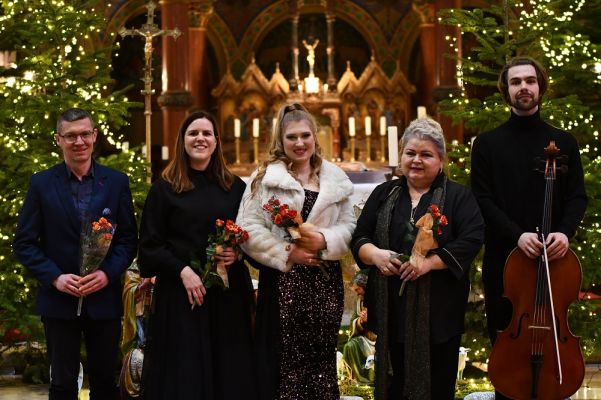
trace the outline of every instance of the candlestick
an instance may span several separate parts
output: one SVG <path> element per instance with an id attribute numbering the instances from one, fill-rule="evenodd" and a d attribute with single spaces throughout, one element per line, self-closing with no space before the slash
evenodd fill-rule
<path id="1" fill-rule="evenodd" d="M 350 137 L 354 137 L 356 132 L 355 131 L 355 118 L 353 117 L 349 117 L 348 121 L 349 127 L 349 135 Z"/>
<path id="2" fill-rule="evenodd" d="M 254 163 L 257 164 L 259 163 L 259 141 L 258 137 L 254 137 L 253 139 L 254 155 Z"/>
<path id="3" fill-rule="evenodd" d="M 367 135 L 369 136 L 366 136 L 366 151 L 367 155 L 366 157 L 366 161 L 369 162 L 371 161 L 371 136 Z"/>
<path id="4" fill-rule="evenodd" d="M 240 164 L 240 139 L 239 137 L 235 137 L 235 155 L 236 159 L 235 162 L 236 164 Z"/>
<path id="5" fill-rule="evenodd" d="M 241 130 L 240 119 L 236 118 L 234 120 L 234 137 L 236 138 L 240 138 L 241 132 Z"/>
<path id="6" fill-rule="evenodd" d="M 370 116 L 366 116 L 365 119 L 365 136 L 371 136 L 371 118 Z"/>
<path id="7" fill-rule="evenodd" d="M 380 136 L 380 160 L 383 164 L 386 160 L 385 149 L 386 136 L 384 135 L 385 136 Z"/>
<path id="8" fill-rule="evenodd" d="M 353 162 L 355 162 L 355 139 L 354 135 L 350 137 L 351 147 L 351 157 L 350 161 Z"/>
<path id="9" fill-rule="evenodd" d="M 258 138 L 259 136 L 259 119 L 257 118 L 253 118 L 252 123 L 252 134 L 253 138 Z"/>
<path id="10" fill-rule="evenodd" d="M 388 126 L 388 149 L 389 167 L 398 167 L 398 132 L 396 126 Z"/>
<path id="11" fill-rule="evenodd" d="M 386 118 L 385 116 L 381 116 L 380 119 L 380 135 L 382 136 L 386 136 L 386 124 L 387 126 Z"/>

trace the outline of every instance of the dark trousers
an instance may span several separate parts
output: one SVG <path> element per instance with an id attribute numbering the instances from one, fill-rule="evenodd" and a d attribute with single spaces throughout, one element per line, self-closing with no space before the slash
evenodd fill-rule
<path id="1" fill-rule="evenodd" d="M 431 400 L 453 400 L 455 397 L 455 386 L 457 374 L 459 349 L 461 336 L 459 335 L 439 344 L 431 344 L 430 352 Z M 402 399 L 404 376 L 404 343 L 391 342 L 389 347 L 393 374 L 392 378 L 389 398 L 394 399 Z"/>
<path id="2" fill-rule="evenodd" d="M 76 400 L 78 396 L 77 378 L 80 366 L 80 352 L 82 333 L 84 338 L 87 355 L 87 371 L 90 387 L 90 400 L 113 400 L 118 399 L 115 375 L 121 329 L 121 319 L 101 320 L 91 320 L 86 315 L 73 320 L 67 320 L 43 317 L 47 345 L 51 366 L 51 382 L 49 394 L 49 400 Z"/>
<path id="3" fill-rule="evenodd" d="M 498 332 L 506 329 L 511 321 L 512 315 L 512 307 L 511 303 L 507 298 L 503 297 L 504 288 L 503 287 L 503 268 L 491 268 L 485 270 L 483 274 L 485 297 L 485 306 L 489 338 L 492 345 L 494 345 Z M 510 399 L 497 391 L 495 391 L 495 400 L 503 400 Z"/>

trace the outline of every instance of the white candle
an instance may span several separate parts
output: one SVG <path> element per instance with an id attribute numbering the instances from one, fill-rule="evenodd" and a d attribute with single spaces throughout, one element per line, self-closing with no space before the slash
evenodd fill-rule
<path id="1" fill-rule="evenodd" d="M 129 149 L 129 143 L 128 141 L 124 141 L 121 146 L 122 150 L 122 151 L 127 152 Z"/>
<path id="2" fill-rule="evenodd" d="M 241 130 L 240 119 L 236 118 L 234 120 L 234 137 L 236 138 L 240 138 L 241 132 Z"/>
<path id="3" fill-rule="evenodd" d="M 162 146 L 161 151 L 161 156 L 162 160 L 168 160 L 169 158 L 169 150 L 168 146 Z"/>
<path id="4" fill-rule="evenodd" d="M 275 135 L 277 123 L 277 118 L 273 118 L 272 121 L 272 136 Z"/>
<path id="5" fill-rule="evenodd" d="M 252 128 L 253 126 L 252 132 L 253 138 L 258 138 L 259 136 L 259 119 L 257 118 L 253 118 L 253 123 Z"/>
<path id="6" fill-rule="evenodd" d="M 417 118 L 426 118 L 427 116 L 427 114 L 426 107 L 422 106 L 418 106 L 417 109 Z"/>
<path id="7" fill-rule="evenodd" d="M 388 126 L 388 146 L 389 166 L 398 167 L 398 132 L 396 126 Z"/>
<path id="8" fill-rule="evenodd" d="M 386 118 L 385 116 L 381 116 L 380 119 L 380 134 L 381 136 L 385 136 L 386 134 Z"/>
<path id="9" fill-rule="evenodd" d="M 365 119 L 365 135 L 367 136 L 371 136 L 371 118 L 370 116 L 366 116 Z"/>
<path id="10" fill-rule="evenodd" d="M 353 117 L 349 117 L 348 121 L 349 129 L 349 135 L 350 137 L 354 137 L 355 135 L 355 118 Z"/>
<path id="11" fill-rule="evenodd" d="M 141 147 L 142 154 L 145 158 L 147 154 L 147 152 L 146 144 L 142 142 L 142 149 Z"/>

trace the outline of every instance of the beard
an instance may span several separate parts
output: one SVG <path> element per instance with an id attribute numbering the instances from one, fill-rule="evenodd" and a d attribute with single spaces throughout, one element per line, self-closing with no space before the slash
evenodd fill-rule
<path id="1" fill-rule="evenodd" d="M 536 98 L 533 96 L 527 97 L 529 98 L 523 97 L 520 99 L 518 94 L 516 98 L 512 99 L 511 106 L 515 109 L 520 111 L 527 112 L 531 111 L 539 106 L 540 102 L 540 98 Z"/>

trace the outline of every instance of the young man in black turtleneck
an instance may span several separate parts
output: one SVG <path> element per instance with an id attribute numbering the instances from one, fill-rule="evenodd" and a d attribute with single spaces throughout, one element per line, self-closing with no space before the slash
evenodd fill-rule
<path id="1" fill-rule="evenodd" d="M 537 170 L 541 160 L 547 159 L 544 150 L 552 139 L 560 150 L 560 156 L 568 156 L 559 163 L 567 166 L 567 172 L 558 169 L 553 194 L 551 229 L 546 241 L 549 261 L 565 256 L 569 246 L 569 238 L 573 236 L 585 212 L 587 201 L 578 144 L 572 135 L 554 127 L 541 120 L 539 106 L 548 85 L 548 77 L 543 67 L 536 61 L 527 57 L 516 57 L 505 66 L 499 77 L 498 88 L 511 108 L 511 115 L 508 121 L 497 128 L 479 135 L 473 144 L 472 157 L 471 186 L 481 209 L 486 225 L 485 253 L 483 263 L 483 277 L 488 328 L 490 339 L 494 343 L 498 331 L 506 328 L 511 318 L 511 304 L 503 295 L 503 273 L 505 262 L 510 252 L 517 246 L 532 260 L 540 256 L 543 248 L 536 232 L 537 227 L 541 230 L 545 189 L 544 173 Z"/>

